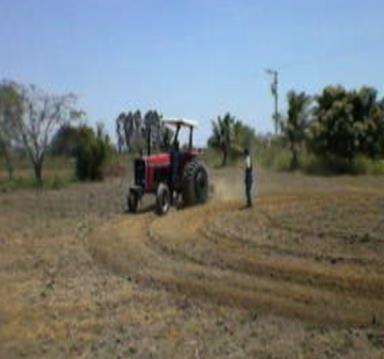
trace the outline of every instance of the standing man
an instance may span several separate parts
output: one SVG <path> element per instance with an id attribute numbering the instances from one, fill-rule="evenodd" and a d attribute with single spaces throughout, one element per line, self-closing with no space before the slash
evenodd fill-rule
<path id="1" fill-rule="evenodd" d="M 245 183 L 245 189 L 246 195 L 247 207 L 252 207 L 252 198 L 251 191 L 252 193 L 253 173 L 253 168 L 252 161 L 249 149 L 245 147 L 244 151 L 245 169 L 245 179 L 244 177 Z"/>

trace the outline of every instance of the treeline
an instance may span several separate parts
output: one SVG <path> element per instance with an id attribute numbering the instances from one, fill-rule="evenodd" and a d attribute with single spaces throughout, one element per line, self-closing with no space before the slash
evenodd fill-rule
<path id="1" fill-rule="evenodd" d="M 363 87 L 357 90 L 348 90 L 341 86 L 326 86 L 320 94 L 310 96 L 302 92 L 290 91 L 287 96 L 288 108 L 287 114 L 282 118 L 280 123 L 283 143 L 287 146 L 291 154 L 289 169 L 296 169 L 303 165 L 299 155 L 308 153 L 317 158 L 323 165 L 336 172 L 353 172 L 357 160 L 366 159 L 373 161 L 382 160 L 384 156 L 384 99 L 378 99 L 377 90 L 371 87 Z"/>
<path id="2" fill-rule="evenodd" d="M 29 160 L 37 184 L 43 185 L 43 169 L 46 157 L 51 153 L 60 154 L 60 144 L 66 148 L 62 154 L 76 157 L 76 177 L 81 180 L 90 179 L 102 179 L 101 167 L 107 156 L 108 152 L 113 150 L 109 138 L 103 130 L 102 126 L 98 127 L 96 131 L 83 123 L 79 128 L 71 126 L 84 120 L 85 113 L 77 108 L 77 98 L 73 93 L 61 94 L 50 93 L 33 85 L 26 85 L 3 79 L 0 83 L 0 156 L 4 159 L 9 179 L 13 179 L 15 158 L 22 156 Z M 64 146 L 65 141 L 72 141 L 73 148 L 68 150 L 68 143 Z"/>
<path id="3" fill-rule="evenodd" d="M 351 172 L 360 173 L 371 172 L 384 173 L 384 99 L 379 97 L 376 89 L 366 86 L 359 89 L 348 90 L 341 86 L 327 86 L 319 94 L 309 95 L 304 92 L 290 91 L 287 95 L 288 108 L 286 113 L 279 116 L 280 135 L 274 136 L 256 136 L 255 130 L 229 113 L 217 117 L 212 123 L 212 133 L 208 140 L 208 147 L 221 152 L 221 165 L 227 165 L 231 159 L 237 158 L 247 146 L 253 151 L 258 162 L 281 169 L 303 169 L 313 173 L 318 169 L 333 172 Z M 101 125 L 95 130 L 84 123 L 85 113 L 77 107 L 77 98 L 73 93 L 53 94 L 34 86 L 3 80 L 0 84 L 0 156 L 5 164 L 10 180 L 14 175 L 14 158 L 21 155 L 28 159 L 37 182 L 43 182 L 43 168 L 46 157 L 50 154 L 76 158 L 76 177 L 81 180 L 92 179 L 101 179 L 103 175 L 102 168 L 106 159 L 115 149 Z M 168 151 L 173 132 L 162 123 L 162 115 L 155 109 L 143 113 L 139 110 L 119 114 L 115 121 L 118 153 L 141 153 L 145 151 L 149 141 L 154 151 Z M 373 166 L 374 171 L 366 171 L 360 167 Z"/>
<path id="4" fill-rule="evenodd" d="M 119 153 L 127 152 L 132 153 L 139 153 L 144 151 L 147 147 L 148 142 L 150 141 L 151 147 L 154 151 L 163 151 L 168 149 L 173 134 L 171 129 L 165 126 L 162 121 L 162 116 L 157 110 L 149 110 L 143 116 L 140 110 L 133 111 L 135 112 L 130 111 L 126 113 L 122 112 L 116 119 L 116 127 L 117 145 Z"/>
<path id="5" fill-rule="evenodd" d="M 248 146 L 254 152 L 256 161 L 263 165 L 277 169 L 290 170 L 302 169 L 308 172 L 349 173 L 384 173 L 384 98 L 378 98 L 378 93 L 376 89 L 366 86 L 359 89 L 348 90 L 341 86 L 326 86 L 320 94 L 309 95 L 304 92 L 290 91 L 287 95 L 288 108 L 286 113 L 278 116 L 280 133 L 276 135 L 256 135 L 254 129 L 246 125 L 229 113 L 218 117 L 212 123 L 212 134 L 208 140 L 208 147 L 219 150 L 222 155 L 222 165 L 227 165 L 229 159 L 236 157 Z"/>

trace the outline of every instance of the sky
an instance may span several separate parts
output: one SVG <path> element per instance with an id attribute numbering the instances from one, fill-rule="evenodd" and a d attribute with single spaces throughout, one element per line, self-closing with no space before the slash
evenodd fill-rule
<path id="1" fill-rule="evenodd" d="M 270 90 L 270 77 L 264 70 L 271 67 L 279 72 L 279 109 L 283 114 L 286 109 L 286 93 L 291 89 L 315 94 L 328 84 L 340 84 L 348 88 L 370 85 L 378 89 L 380 96 L 384 96 L 384 2 L 380 0 L 259 0 L 139 0 L 0 0 L 0 78 L 11 79 L 26 84 L 32 84 L 54 93 L 75 92 L 79 97 L 79 106 L 86 112 L 90 125 L 102 121 L 109 132 L 114 133 L 116 118 L 121 111 L 158 109 L 165 117 L 185 117 L 195 119 L 201 124 L 196 135 L 197 145 L 204 145 L 211 130 L 211 120 L 228 111 L 261 133 L 272 132 L 273 99 Z"/>

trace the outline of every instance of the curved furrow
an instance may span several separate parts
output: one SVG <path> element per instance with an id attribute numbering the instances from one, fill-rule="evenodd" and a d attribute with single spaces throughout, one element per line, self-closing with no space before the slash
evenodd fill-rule
<path id="1" fill-rule="evenodd" d="M 248 245 L 218 231 L 212 234 L 204 230 L 205 226 L 223 213 L 240 209 L 237 202 L 221 202 L 213 201 L 205 206 L 200 206 L 177 212 L 172 212 L 167 216 L 158 218 L 149 213 L 133 216 L 122 216 L 96 231 L 89 239 L 88 244 L 95 260 L 122 275 L 132 276 L 142 284 L 179 291 L 200 298 L 224 304 L 252 308 L 264 308 L 277 314 L 301 318 L 322 324 L 369 326 L 373 317 L 379 323 L 384 323 L 384 296 L 383 277 L 374 274 L 368 275 L 365 267 L 342 264 L 333 265 L 310 258 L 304 258 L 279 252 L 268 248 L 259 251 L 260 248 Z M 280 200 L 276 197 L 264 198 L 258 204 L 278 204 Z M 294 196 L 283 196 L 282 202 L 294 201 Z"/>
<path id="2" fill-rule="evenodd" d="M 163 218 L 156 221 L 151 225 L 150 234 L 151 242 L 164 252 L 178 258 L 202 265 L 235 271 L 241 273 L 299 284 L 326 289 L 361 297 L 369 297 L 373 296 L 380 299 L 384 299 L 384 276 L 366 273 L 365 268 L 346 264 L 331 265 L 315 261 L 311 258 L 289 257 L 271 252 L 260 253 L 251 248 L 244 247 L 242 243 L 234 241 L 223 234 L 213 240 L 201 235 L 200 230 L 211 217 L 202 214 L 200 221 L 193 217 L 193 212 L 200 212 L 204 209 L 193 209 L 185 217 L 184 213 L 178 213 L 174 216 L 187 218 L 178 218 L 178 223 L 182 223 L 184 231 L 181 237 L 178 230 L 173 231 L 170 222 L 174 222 L 174 218 Z M 208 213 L 217 212 L 205 208 Z M 223 209 L 223 205 L 218 205 Z"/>

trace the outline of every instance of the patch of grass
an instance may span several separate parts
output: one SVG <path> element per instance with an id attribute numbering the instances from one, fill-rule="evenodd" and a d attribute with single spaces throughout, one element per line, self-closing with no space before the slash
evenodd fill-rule
<path id="1" fill-rule="evenodd" d="M 275 158 L 273 164 L 273 169 L 279 171 L 290 171 L 291 155 L 288 151 L 284 150 L 284 151 L 279 152 Z"/>
<path id="2" fill-rule="evenodd" d="M 53 190 L 58 190 L 66 187 L 70 185 L 73 180 L 62 176 L 55 175 L 52 177 L 50 177 L 43 181 L 43 187 L 44 189 Z"/>
<path id="3" fill-rule="evenodd" d="M 356 172 L 356 173 L 360 174 L 377 175 L 383 175 L 384 173 L 384 160 L 374 160 L 367 158 L 363 156 L 360 156 L 355 159 L 354 164 L 354 168 Z"/>
<path id="4" fill-rule="evenodd" d="M 342 158 L 319 157 L 312 154 L 302 155 L 301 168 L 305 173 L 319 175 L 345 174 L 360 175 L 384 175 L 384 160 L 373 160 L 363 156 L 358 156 L 352 161 Z"/>
<path id="5" fill-rule="evenodd" d="M 255 160 L 261 167 L 278 171 L 288 171 L 290 167 L 291 155 L 289 151 L 283 147 L 278 145 L 272 144 L 271 146 L 263 148 L 262 150 L 258 150 L 254 155 Z"/>
<path id="6" fill-rule="evenodd" d="M 68 168 L 73 168 L 74 164 L 74 160 L 68 157 L 58 156 L 47 155 L 44 164 L 44 171 L 56 171 Z M 31 164 L 29 159 L 24 155 L 16 155 L 12 158 L 15 171 L 31 170 Z M 5 168 L 5 162 L 4 158 L 0 156 L 0 167 L 1 169 Z"/>
<path id="7" fill-rule="evenodd" d="M 307 150 L 303 149 L 298 154 L 299 165 L 298 170 L 311 175 L 339 175 L 343 174 L 358 175 L 384 175 L 384 159 L 373 160 L 362 155 L 358 156 L 351 161 L 347 159 L 333 156 L 318 156 L 308 152 Z M 260 148 L 255 151 L 254 156 L 256 162 L 260 167 L 277 171 L 290 171 L 291 155 L 289 150 L 279 143 L 272 143 L 271 145 Z"/>
<path id="8" fill-rule="evenodd" d="M 133 165 L 133 161 L 136 156 L 132 154 L 121 154 L 113 153 L 106 161 L 102 169 L 104 177 L 122 177 L 127 176 L 130 170 L 132 170 Z"/>
<path id="9" fill-rule="evenodd" d="M 214 148 L 209 147 L 205 149 L 204 148 L 202 158 L 209 167 L 216 168 L 223 168 L 222 164 L 223 156 L 222 152 Z M 228 155 L 227 162 L 227 167 L 237 167 L 243 165 L 243 154 L 237 150 L 231 150 Z"/>
<path id="10" fill-rule="evenodd" d="M 37 189 L 54 190 L 58 190 L 69 186 L 72 181 L 72 179 L 57 175 L 53 175 L 44 179 L 41 184 L 32 177 L 16 177 L 11 180 L 4 180 L 0 181 L 0 193 L 5 193 L 23 189 Z"/>
<path id="11" fill-rule="evenodd" d="M 7 192 L 11 192 L 20 189 L 34 188 L 38 184 L 34 180 L 30 178 L 21 177 L 17 177 L 10 180 L 4 180 L 0 182 L 0 192 L 4 193 Z"/>

